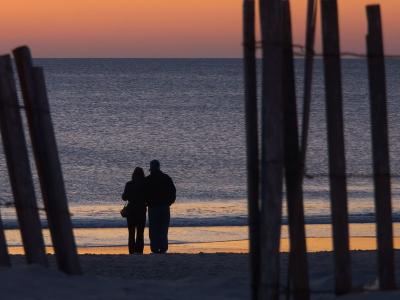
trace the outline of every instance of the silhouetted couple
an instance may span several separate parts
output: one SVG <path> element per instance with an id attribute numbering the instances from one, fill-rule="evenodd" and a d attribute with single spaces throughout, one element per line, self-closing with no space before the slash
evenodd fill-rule
<path id="1" fill-rule="evenodd" d="M 150 161 L 150 174 L 146 178 L 142 168 L 136 167 L 132 175 L 132 180 L 126 183 L 125 189 L 121 199 L 128 201 L 128 213 L 127 220 L 129 236 L 128 245 L 130 254 L 137 253 L 142 254 L 144 246 L 144 231 L 146 220 L 146 207 L 148 207 L 150 248 L 153 253 L 166 253 L 168 249 L 168 232 L 170 220 L 170 206 L 175 202 L 176 194 L 176 190 L 173 182 L 171 178 L 160 170 L 160 163 L 156 160 Z"/>

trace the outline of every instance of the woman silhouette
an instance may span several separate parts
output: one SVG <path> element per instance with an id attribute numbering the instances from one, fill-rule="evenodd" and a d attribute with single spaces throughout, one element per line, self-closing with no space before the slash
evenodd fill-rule
<path id="1" fill-rule="evenodd" d="M 129 237 L 128 241 L 129 253 L 132 254 L 143 254 L 144 242 L 144 231 L 146 220 L 145 188 L 145 177 L 143 169 L 139 167 L 136 167 L 132 175 L 132 180 L 126 183 L 124 191 L 121 198 L 125 201 L 128 201 L 128 212 L 127 221 Z"/>

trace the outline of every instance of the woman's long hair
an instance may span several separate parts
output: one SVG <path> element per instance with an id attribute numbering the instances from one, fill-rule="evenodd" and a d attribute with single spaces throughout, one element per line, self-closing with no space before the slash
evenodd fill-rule
<path id="1" fill-rule="evenodd" d="M 141 167 L 136 167 L 134 170 L 133 174 L 132 175 L 132 180 L 135 181 L 139 181 L 144 180 L 145 176 L 144 171 Z"/>

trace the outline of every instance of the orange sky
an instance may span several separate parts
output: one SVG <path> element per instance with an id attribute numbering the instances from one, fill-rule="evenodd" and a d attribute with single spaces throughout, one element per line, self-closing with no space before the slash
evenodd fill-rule
<path id="1" fill-rule="evenodd" d="M 241 57 L 241 10 L 242 0 L 2 0 L 0 12 L 0 49 L 3 54 L 18 45 L 25 44 L 30 45 L 36 57 Z M 365 21 L 365 3 L 381 3 L 384 20 L 384 28 L 387 53 L 400 53 L 400 0 L 340 0 L 342 50 L 364 51 Z M 294 17 L 294 34 L 296 43 L 303 43 L 306 0 L 292 0 L 292 9 Z"/>

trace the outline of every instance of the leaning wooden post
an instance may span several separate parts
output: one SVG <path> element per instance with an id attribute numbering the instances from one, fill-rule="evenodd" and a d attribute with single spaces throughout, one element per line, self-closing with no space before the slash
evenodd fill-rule
<path id="1" fill-rule="evenodd" d="M 27 47 L 20 47 L 13 51 L 15 58 L 23 96 L 28 121 L 35 159 L 39 176 L 43 199 L 45 206 L 54 249 L 59 268 L 63 271 L 69 274 L 80 274 L 81 272 L 68 206 L 62 173 L 50 112 L 46 89 L 42 69 L 33 67 L 30 51 Z"/>
<path id="2" fill-rule="evenodd" d="M 289 1 L 283 0 L 283 57 L 282 74 L 283 90 L 282 95 L 284 106 L 284 142 L 285 164 L 285 177 L 288 211 L 290 246 L 290 257 L 289 262 L 290 266 L 288 274 L 293 291 L 294 299 L 309 299 L 309 285 L 306 243 L 303 200 L 302 175 L 302 163 L 299 145 L 298 126 L 296 100 L 295 79 L 292 42 L 291 17 L 290 6 Z"/>
<path id="3" fill-rule="evenodd" d="M 346 177 L 343 119 L 342 96 L 341 67 L 337 0 L 321 0 L 323 43 L 326 99 L 326 112 L 328 136 L 329 172 L 332 219 L 333 237 L 335 268 L 335 290 L 337 294 L 348 293 L 351 289 L 351 272 L 349 246 L 349 238 Z"/>
<path id="4" fill-rule="evenodd" d="M 3 267 L 7 267 L 11 265 L 10 257 L 9 256 L 7 244 L 2 219 L 0 213 L 0 266 Z M 1 91 L 3 90 L 3 86 L 6 82 L 5 78 L 2 76 L 0 76 L 0 99 L 2 98 L 1 95 Z M 0 114 L 2 113 L 3 109 L 1 99 L 0 102 Z"/>
<path id="5" fill-rule="evenodd" d="M 11 263 L 8 251 L 5 235 L 4 229 L 1 216 L 0 214 L 0 267 L 6 267 L 11 266 Z"/>
<path id="6" fill-rule="evenodd" d="M 11 265 L 10 257 L 9 256 L 7 244 L 2 219 L 0 214 L 0 266 L 5 267 L 7 267 Z M 2 114 L 4 110 L 3 103 L 1 100 L 3 98 L 2 95 L 4 88 L 8 86 L 7 80 L 6 76 L 0 74 L 0 114 Z"/>
<path id="7" fill-rule="evenodd" d="M 283 166 L 283 114 L 282 91 L 282 0 L 260 0 L 260 13 L 261 21 L 263 66 L 262 67 L 262 107 L 261 176 L 261 267 L 260 271 L 261 283 L 259 294 L 261 299 L 279 299 L 279 279 L 280 275 L 279 268 L 279 253 L 281 226 L 282 204 Z"/>
<path id="8" fill-rule="evenodd" d="M 47 266 L 47 260 L 39 215 L 36 200 L 35 193 L 29 161 L 28 154 L 22 123 L 11 60 L 10 55 L 0 56 L 0 79 L 1 83 L 0 88 L 0 126 L 3 143 L 4 151 L 6 158 L 11 185 L 14 197 L 14 201 L 18 218 L 26 258 L 29 263 L 35 263 Z"/>
<path id="9" fill-rule="evenodd" d="M 381 289 L 395 289 L 396 285 L 395 281 L 393 239 L 392 216 L 391 191 L 391 185 L 389 155 L 388 127 L 387 112 L 385 68 L 382 29 L 380 9 L 380 5 L 369 5 L 367 9 L 368 24 L 367 45 L 370 95 L 371 128 L 372 136 L 373 166 L 375 193 L 375 208 L 376 212 L 378 252 L 379 272 L 379 283 Z"/>
<path id="10" fill-rule="evenodd" d="M 245 99 L 245 113 L 246 133 L 247 155 L 247 179 L 248 201 L 248 216 L 249 228 L 251 279 L 252 300 L 256 300 L 258 296 L 258 290 L 260 271 L 260 219 L 259 192 L 259 161 L 258 138 L 257 96 L 256 69 L 255 24 L 255 4 L 254 0 L 244 0 L 243 5 L 243 43 L 244 65 Z"/>
<path id="11" fill-rule="evenodd" d="M 301 149 L 302 169 L 303 177 L 306 170 L 305 166 L 307 149 L 310 112 L 312 92 L 312 81 L 313 71 L 314 53 L 315 33 L 317 14 L 317 0 L 308 0 L 307 15 L 306 38 L 306 43 L 305 52 L 306 50 L 304 65 L 304 81 L 303 104 L 303 117 L 302 126 L 301 145 Z"/>

